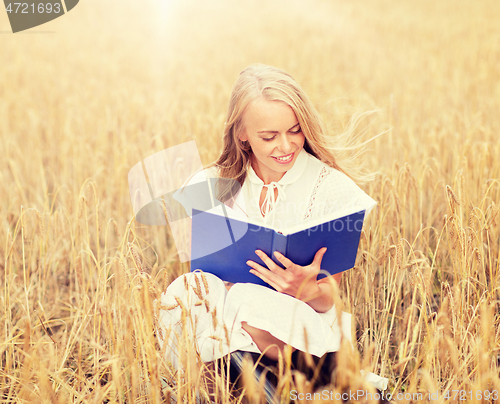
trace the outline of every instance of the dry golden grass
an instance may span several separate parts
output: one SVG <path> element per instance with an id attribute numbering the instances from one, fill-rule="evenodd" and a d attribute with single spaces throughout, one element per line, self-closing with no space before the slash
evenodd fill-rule
<path id="1" fill-rule="evenodd" d="M 500 161 L 500 59 L 499 2 L 454 0 L 407 2 L 391 0 L 342 2 L 337 0 L 231 2 L 227 0 L 183 1 L 100 2 L 85 0 L 64 17 L 32 30 L 56 33 L 0 34 L 0 224 L 0 402 L 157 403 L 174 396 L 193 404 L 197 392 L 204 398 L 208 392 L 195 354 L 185 356 L 188 372 L 174 375 L 162 358 L 153 330 L 153 301 L 187 266 L 179 264 L 171 236 L 166 228 L 141 226 L 133 220 L 127 181 L 127 171 L 143 157 L 184 141 L 196 139 L 204 165 L 217 158 L 230 89 L 239 71 L 255 61 L 287 69 L 305 87 L 334 134 L 344 128 L 355 111 L 378 108 L 382 111 L 371 119 L 367 136 L 390 130 L 371 144 L 363 161 L 380 176 L 364 188 L 379 203 L 366 224 L 355 269 L 344 275 L 341 293 L 345 310 L 353 313 L 358 352 L 341 351 L 342 374 L 338 374 L 336 390 L 362 388 L 358 370 L 363 367 L 389 378 L 391 393 L 440 392 L 438 402 L 446 402 L 441 392 L 451 389 L 475 392 L 500 388 Z M 292 378 L 284 360 L 280 385 L 284 401 L 289 389 L 308 389 L 302 378 Z M 219 378 L 220 402 L 229 402 L 228 387 Z M 0 32 L 9 29 L 7 18 L 0 11 Z M 162 379 L 172 377 L 177 384 L 162 388 Z M 258 403 L 258 387 L 247 386 L 249 392 Z"/>

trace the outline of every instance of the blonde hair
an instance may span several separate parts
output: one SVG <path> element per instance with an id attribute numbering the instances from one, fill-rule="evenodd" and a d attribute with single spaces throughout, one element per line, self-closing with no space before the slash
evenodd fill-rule
<path id="1" fill-rule="evenodd" d="M 235 180 L 242 186 L 246 177 L 246 172 L 252 151 L 246 142 L 242 142 L 239 137 L 243 129 L 243 116 L 246 109 L 251 102 L 262 97 L 269 101 L 281 101 L 291 107 L 296 116 L 305 137 L 304 149 L 309 153 L 329 166 L 338 170 L 358 181 L 362 181 L 367 178 L 353 170 L 349 173 L 339 166 L 333 152 L 339 149 L 331 139 L 327 135 L 326 129 L 318 112 L 297 82 L 286 72 L 277 68 L 261 64 L 255 64 L 248 67 L 241 72 L 232 89 L 228 109 L 223 138 L 223 149 L 219 159 L 211 165 L 217 167 L 220 177 Z M 230 189 L 219 189 L 218 194 L 223 202 L 235 195 Z M 341 135 L 346 144 L 351 137 L 349 133 L 345 133 Z M 340 149 L 348 149 L 353 148 L 349 146 Z"/>

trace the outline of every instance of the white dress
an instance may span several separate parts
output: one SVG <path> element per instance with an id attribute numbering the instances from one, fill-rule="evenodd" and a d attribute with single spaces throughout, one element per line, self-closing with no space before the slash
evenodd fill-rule
<path id="1" fill-rule="evenodd" d="M 210 362 L 236 350 L 240 350 L 261 353 L 249 334 L 242 327 L 240 322 L 245 321 L 251 326 L 267 331 L 275 337 L 299 350 L 321 357 L 324 353 L 339 351 L 342 337 L 351 341 L 351 314 L 343 312 L 339 323 L 335 306 L 325 313 L 318 313 L 307 304 L 293 297 L 259 285 L 247 283 L 237 283 L 227 291 L 224 282 L 212 274 L 195 272 L 181 276 L 171 283 L 161 296 L 158 320 L 158 333 L 161 346 L 168 344 L 164 349 L 167 360 L 176 368 L 183 365 L 185 348 L 179 345 L 188 337 L 196 347 L 203 362 Z M 366 209 L 366 215 L 377 203 L 365 193 L 346 175 L 328 166 L 302 150 L 292 168 L 277 182 L 265 185 L 250 166 L 241 191 L 236 199 L 234 208 L 243 210 L 253 222 L 260 222 L 268 227 L 280 229 L 352 207 Z M 388 380 L 368 372 L 365 377 L 371 384 L 383 391 L 387 388 Z M 259 199 L 263 186 L 267 187 L 264 217 L 260 210 Z M 278 196 L 274 201 L 274 189 L 278 189 Z"/>

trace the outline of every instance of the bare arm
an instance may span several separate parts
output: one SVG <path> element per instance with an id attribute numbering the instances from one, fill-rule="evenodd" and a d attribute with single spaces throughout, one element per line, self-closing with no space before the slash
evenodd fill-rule
<path id="1" fill-rule="evenodd" d="M 311 306 L 315 311 L 320 312 L 325 312 L 329 310 L 333 307 L 334 302 L 333 295 L 333 290 L 331 280 L 335 281 L 339 286 L 342 275 L 342 272 L 322 279 L 317 282 L 317 291 L 311 291 L 310 297 L 301 299 Z"/>

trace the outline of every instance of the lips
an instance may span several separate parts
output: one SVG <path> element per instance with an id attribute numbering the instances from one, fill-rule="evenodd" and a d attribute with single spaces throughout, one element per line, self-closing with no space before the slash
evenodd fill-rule
<path id="1" fill-rule="evenodd" d="M 290 153 L 290 154 L 282 156 L 277 157 L 271 156 L 275 161 L 281 164 L 287 164 L 294 160 L 293 159 L 295 153 Z"/>

